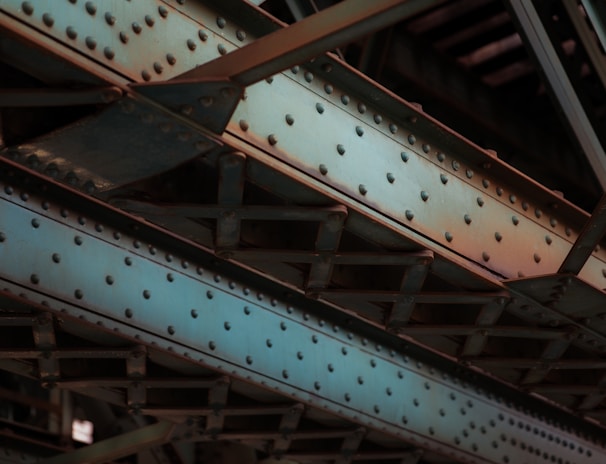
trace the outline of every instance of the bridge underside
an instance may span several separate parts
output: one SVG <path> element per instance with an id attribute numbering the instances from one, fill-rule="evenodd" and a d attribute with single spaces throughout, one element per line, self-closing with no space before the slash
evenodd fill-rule
<path id="1" fill-rule="evenodd" d="M 601 7 L 598 1 L 501 2 L 493 0 L 325 1 L 286 0 L 248 1 L 2 1 L 0 12 L 0 462 L 97 463 L 269 463 L 273 462 L 442 464 L 451 463 L 602 463 L 605 457 L 606 395 L 606 251 L 601 244 L 606 224 L 606 165 L 602 147 L 606 74 Z M 93 423 L 92 445 L 72 438 L 72 425 Z"/>

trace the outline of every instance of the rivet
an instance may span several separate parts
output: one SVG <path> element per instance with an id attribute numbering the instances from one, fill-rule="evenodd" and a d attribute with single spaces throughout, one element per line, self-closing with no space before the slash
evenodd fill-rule
<path id="1" fill-rule="evenodd" d="M 40 283 L 39 282 L 39 276 L 36 274 L 32 274 L 30 277 L 30 279 L 31 283 L 36 284 Z"/>
<path id="2" fill-rule="evenodd" d="M 119 34 L 120 41 L 125 44 L 128 43 L 129 39 L 128 35 L 126 32 L 122 31 Z"/>
<path id="3" fill-rule="evenodd" d="M 112 26 L 115 24 L 116 20 L 115 16 L 113 16 L 110 12 L 106 12 L 104 16 L 105 19 L 108 25 Z"/>
<path id="4" fill-rule="evenodd" d="M 565 228 L 565 233 L 567 236 L 571 236 L 571 232 L 572 233 L 570 228 L 568 227 Z"/>
<path id="5" fill-rule="evenodd" d="M 503 192 L 503 188 L 501 187 L 497 187 L 496 192 L 498 196 L 502 196 Z"/>
<path id="6" fill-rule="evenodd" d="M 358 106 L 358 110 L 361 114 L 365 113 L 367 109 L 365 104 L 363 103 L 359 103 Z"/>
<path id="7" fill-rule="evenodd" d="M 218 44 L 217 49 L 220 55 L 224 55 L 227 53 L 227 49 L 224 44 Z M 267 80 L 270 78 L 266 79 Z"/>
<path id="8" fill-rule="evenodd" d="M 271 146 L 276 145 L 278 141 L 277 136 L 274 134 L 270 134 L 268 137 L 268 141 Z"/>
<path id="9" fill-rule="evenodd" d="M 328 94 L 332 94 L 333 90 L 334 90 L 332 85 L 328 84 L 327 83 L 324 87 L 325 92 Z"/>
<path id="10" fill-rule="evenodd" d="M 538 208 L 536 208 L 535 211 L 535 215 L 538 219 L 539 218 L 542 216 L 542 211 Z"/>
<path id="11" fill-rule="evenodd" d="M 176 58 L 173 54 L 169 53 L 166 56 L 166 60 L 168 64 L 173 65 L 176 63 Z"/>
<path id="12" fill-rule="evenodd" d="M 35 218 L 33 219 L 32 219 L 31 223 L 32 227 L 37 228 L 39 228 L 40 224 L 39 220 Z"/>
<path id="13" fill-rule="evenodd" d="M 347 95 L 345 94 L 341 96 L 341 101 L 344 105 L 348 105 L 350 101 L 350 97 Z"/>
<path id="14" fill-rule="evenodd" d="M 172 273 L 168 273 L 166 277 L 167 279 L 167 281 L 172 282 L 174 281 L 174 275 Z"/>
<path id="15" fill-rule="evenodd" d="M 197 45 L 192 39 L 188 39 L 186 42 L 187 47 L 192 51 L 193 51 L 196 49 Z"/>
<path id="16" fill-rule="evenodd" d="M 312 82 L 312 81 L 314 77 L 313 73 L 309 72 L 305 72 L 304 74 L 304 78 L 308 83 Z"/>
<path id="17" fill-rule="evenodd" d="M 481 208 L 484 204 L 484 201 L 482 197 L 477 197 L 477 203 Z"/>
<path id="18" fill-rule="evenodd" d="M 319 169 L 319 170 L 322 175 L 326 175 L 328 171 L 327 167 L 323 164 L 320 164 Z"/>
<path id="19" fill-rule="evenodd" d="M 74 239 L 75 244 L 79 246 L 82 245 L 83 241 L 83 240 L 80 236 L 76 236 Z"/>
<path id="20" fill-rule="evenodd" d="M 416 137 L 414 135 L 410 134 L 408 137 L 408 141 L 411 145 L 415 144 L 416 141 Z"/>
<path id="21" fill-rule="evenodd" d="M 469 225 L 472 221 L 471 216 L 469 214 L 465 214 L 464 217 L 464 219 L 465 223 Z"/>
<path id="22" fill-rule="evenodd" d="M 289 375 L 288 371 L 287 370 L 283 370 L 282 372 L 282 376 L 284 379 L 288 379 Z"/>
<path id="23" fill-rule="evenodd" d="M 392 134 L 395 134 L 397 132 L 398 128 L 398 126 L 396 124 L 392 123 L 389 124 L 389 129 Z"/>
<path id="24" fill-rule="evenodd" d="M 6 239 L 6 235 L 2 232 L 0 232 L 0 242 L 4 242 Z"/>
<path id="25" fill-rule="evenodd" d="M 338 144 L 336 148 L 339 155 L 344 155 L 346 151 L 345 147 L 342 144 Z"/>
<path id="26" fill-rule="evenodd" d="M 421 199 L 425 202 L 429 199 L 429 195 L 427 191 L 421 191 L 420 194 Z"/>
<path id="27" fill-rule="evenodd" d="M 66 29 L 66 34 L 68 37 L 68 38 L 72 39 L 72 40 L 77 38 L 77 33 L 76 29 L 72 26 L 68 26 Z"/>
<path id="28" fill-rule="evenodd" d="M 366 195 L 367 191 L 367 188 L 362 184 L 359 185 L 359 190 L 360 194 L 365 195 Z"/>
<path id="29" fill-rule="evenodd" d="M 200 40 L 204 42 L 206 42 L 208 39 L 208 34 L 203 30 L 199 30 L 198 35 Z"/>
<path id="30" fill-rule="evenodd" d="M 140 24 L 136 22 L 133 22 L 131 25 L 133 31 L 137 34 L 139 34 L 142 30 L 142 28 Z"/>
<path id="31" fill-rule="evenodd" d="M 298 352 L 297 353 L 297 359 L 302 360 L 304 357 L 303 353 L 300 351 Z"/>
<path id="32" fill-rule="evenodd" d="M 437 154 L 437 158 L 439 162 L 443 162 L 446 158 L 446 155 L 444 153 L 440 152 Z"/>
<path id="33" fill-rule="evenodd" d="M 104 54 L 106 58 L 110 60 L 114 58 L 115 54 L 113 50 L 109 47 L 105 47 L 104 50 Z"/>
<path id="34" fill-rule="evenodd" d="M 534 261 L 537 263 L 539 263 L 541 261 L 541 257 L 536 252 L 533 256 Z"/>
<path id="35" fill-rule="evenodd" d="M 25 1 L 27 2 L 23 2 L 21 6 L 23 12 L 27 15 L 32 15 L 34 11 L 34 8 L 31 2 Z"/>
<path id="36" fill-rule="evenodd" d="M 291 72 L 294 74 L 297 74 L 299 72 L 300 68 L 300 66 L 296 65 L 291 68 Z"/>
<path id="37" fill-rule="evenodd" d="M 75 290 L 74 294 L 77 299 L 82 299 L 83 297 L 83 293 L 80 289 L 76 289 L 78 290 Z"/>
<path id="38" fill-rule="evenodd" d="M 209 344 L 208 345 L 211 350 L 215 350 L 216 348 L 216 343 L 213 341 L 209 341 Z"/>
<path id="39" fill-rule="evenodd" d="M 241 130 L 246 131 L 249 129 L 249 125 L 247 121 L 242 119 L 239 121 L 239 125 L 241 129 Z"/>
<path id="40" fill-rule="evenodd" d="M 334 366 L 332 364 L 328 364 L 327 367 L 328 371 L 330 372 L 334 372 Z"/>
<path id="41" fill-rule="evenodd" d="M 87 36 L 85 40 L 85 43 L 87 47 L 91 50 L 93 50 L 96 48 L 97 44 L 96 40 L 92 37 L 91 36 Z"/>
<path id="42" fill-rule="evenodd" d="M 556 227 L 558 223 L 558 222 L 555 218 L 551 218 L 550 220 L 550 224 L 552 227 Z"/>
<path id="43" fill-rule="evenodd" d="M 490 185 L 490 181 L 486 179 L 483 179 L 482 182 L 482 184 L 484 188 L 488 188 Z"/>
<path id="44" fill-rule="evenodd" d="M 217 17 L 217 18 L 216 22 L 219 28 L 223 28 L 226 26 L 226 22 L 225 18 L 221 17 Z"/>
<path id="45" fill-rule="evenodd" d="M 225 322 L 224 323 L 224 328 L 226 331 L 230 331 L 231 329 L 231 324 L 227 321 Z"/>
<path id="46" fill-rule="evenodd" d="M 358 376 L 357 380 L 358 384 L 362 385 L 363 383 L 364 385 L 364 380 L 362 376 Z"/>
<path id="47" fill-rule="evenodd" d="M 246 32 L 240 29 L 239 28 L 236 32 L 236 38 L 240 41 L 244 41 L 246 38 Z"/>
<path id="48" fill-rule="evenodd" d="M 410 210 L 406 210 L 405 212 L 405 216 L 408 220 L 412 220 L 414 217 L 414 215 L 412 211 Z"/>
<path id="49" fill-rule="evenodd" d="M 157 74 L 161 74 L 163 71 L 163 66 L 158 62 L 154 62 L 153 66 L 154 70 Z"/>
<path id="50" fill-rule="evenodd" d="M 497 242 L 500 242 L 502 239 L 502 234 L 498 232 L 495 232 L 495 238 Z"/>
<path id="51" fill-rule="evenodd" d="M 319 114 L 323 114 L 324 112 L 324 107 L 321 103 L 317 103 L 316 105 L 316 109 Z"/>
<path id="52" fill-rule="evenodd" d="M 154 18 L 150 15 L 146 15 L 144 19 L 146 23 L 149 27 L 154 27 L 152 26 L 156 23 L 155 22 Z"/>
<path id="53" fill-rule="evenodd" d="M 393 173 L 388 173 L 387 172 L 386 177 L 389 183 L 394 183 L 395 179 L 395 177 Z"/>
<path id="54" fill-rule="evenodd" d="M 114 279 L 111 275 L 107 275 L 105 280 L 108 285 L 113 285 L 114 281 Z"/>
<path id="55" fill-rule="evenodd" d="M 448 183 L 448 179 L 447 175 L 443 174 L 440 174 L 440 178 L 441 182 L 445 185 Z"/>
<path id="56" fill-rule="evenodd" d="M 490 260 L 490 256 L 488 252 L 483 252 L 482 255 L 482 259 L 487 262 L 488 261 Z"/>
<path id="57" fill-rule="evenodd" d="M 466 177 L 470 179 L 473 177 L 474 173 L 471 169 L 466 169 Z"/>
<path id="58" fill-rule="evenodd" d="M 264 80 L 269 84 L 272 84 L 274 79 L 273 77 L 269 77 Z"/>
<path id="59" fill-rule="evenodd" d="M 512 223 L 517 226 L 519 223 L 519 219 L 516 215 L 512 216 Z"/>
<path id="60" fill-rule="evenodd" d="M 453 236 L 452 233 L 448 232 L 445 232 L 445 237 L 448 242 L 451 242 L 453 240 Z"/>
<path id="61" fill-rule="evenodd" d="M 550 235 L 546 235 L 545 238 L 546 243 L 549 245 L 552 243 L 552 239 Z"/>
<path id="62" fill-rule="evenodd" d="M 91 15 L 95 15 L 97 10 L 96 6 L 93 2 L 89 1 L 87 3 L 86 1 L 85 7 L 86 11 Z"/>
<path id="63" fill-rule="evenodd" d="M 406 152 L 401 152 L 401 158 L 404 163 L 408 162 L 409 158 L 409 154 Z"/>
<path id="64" fill-rule="evenodd" d="M 529 206 L 528 202 L 524 201 L 522 203 L 522 207 L 524 211 L 527 211 L 528 210 Z"/>
<path id="65" fill-rule="evenodd" d="M 151 292 L 148 290 L 144 290 L 143 292 L 143 296 L 145 299 L 149 299 L 151 295 Z"/>
<path id="66" fill-rule="evenodd" d="M 510 203 L 514 204 L 515 203 L 517 199 L 515 195 L 514 194 L 510 194 L 509 199 Z"/>
<path id="67" fill-rule="evenodd" d="M 292 115 L 288 114 L 285 116 L 285 120 L 288 125 L 293 125 L 294 123 L 294 117 Z"/>
<path id="68" fill-rule="evenodd" d="M 357 135 L 360 137 L 362 137 L 364 133 L 364 129 L 360 126 L 356 126 L 355 130 Z"/>
<path id="69" fill-rule="evenodd" d="M 50 13 L 44 13 L 42 18 L 43 20 L 43 22 L 46 26 L 51 27 L 54 25 L 54 19 L 51 15 Z"/>
<path id="70" fill-rule="evenodd" d="M 173 326 L 168 326 L 167 328 L 167 332 L 171 335 L 174 335 L 175 334 L 175 330 Z"/>
<path id="71" fill-rule="evenodd" d="M 128 318 L 132 318 L 133 314 L 133 313 L 132 309 L 128 308 L 126 308 L 124 312 L 126 317 Z"/>
<path id="72" fill-rule="evenodd" d="M 163 18 L 166 18 L 168 15 L 168 11 L 166 7 L 162 5 L 158 7 L 158 11 L 159 15 Z"/>
<path id="73" fill-rule="evenodd" d="M 374 114 L 373 119 L 376 124 L 380 124 L 382 121 L 382 116 L 378 114 Z"/>
<path id="74" fill-rule="evenodd" d="M 195 309 L 191 309 L 190 314 L 193 319 L 194 317 L 194 319 L 198 317 L 198 311 Z"/>

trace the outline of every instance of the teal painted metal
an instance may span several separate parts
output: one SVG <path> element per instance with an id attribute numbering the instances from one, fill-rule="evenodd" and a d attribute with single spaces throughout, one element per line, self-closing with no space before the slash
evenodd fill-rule
<path id="1" fill-rule="evenodd" d="M 64 206 L 47 193 L 44 197 L 13 184 L 2 183 L 0 198 L 0 277 L 3 287 L 63 317 L 80 318 L 157 348 L 181 354 L 223 373 L 242 379 L 314 407 L 320 408 L 368 427 L 465 462 L 484 463 L 522 462 L 535 463 L 556 459 L 571 463 L 603 463 L 606 451 L 591 435 L 591 427 L 548 405 L 518 400 L 515 393 L 502 387 L 499 394 L 487 392 L 479 380 L 461 378 L 456 365 L 419 350 L 401 351 L 399 338 L 386 336 L 361 321 L 346 327 L 333 320 L 327 307 L 322 315 L 317 312 L 319 304 L 285 300 L 279 290 L 248 271 L 240 270 L 240 278 L 232 278 L 230 271 L 219 272 L 176 253 L 112 225 L 96 221 L 94 217 L 121 216 L 99 205 L 80 204 L 86 210 L 96 212 L 93 218 Z M 126 217 L 130 230 L 148 227 Z M 573 430 L 559 424 L 577 422 Z"/>

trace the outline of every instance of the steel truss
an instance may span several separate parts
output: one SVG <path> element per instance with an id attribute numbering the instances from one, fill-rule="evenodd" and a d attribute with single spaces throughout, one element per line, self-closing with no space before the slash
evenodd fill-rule
<path id="1" fill-rule="evenodd" d="M 605 369 L 599 356 L 606 348 L 602 313 L 606 252 L 596 247 L 599 239 L 582 231 L 588 215 L 435 121 L 413 105 L 396 98 L 328 55 L 241 89 L 224 80 L 231 72 L 203 82 L 178 79 L 198 65 L 202 74 L 231 52 L 280 26 L 259 11 L 234 2 L 215 2 L 227 15 L 195 2 L 132 2 L 106 12 L 92 3 L 65 2 L 66 15 L 53 14 L 52 2 L 5 1 L 0 8 L 3 41 L 12 45 L 6 52 L 18 67 L 53 83 L 68 66 L 70 79 L 91 86 L 79 102 L 121 100 L 86 120 L 6 151 L 7 157 L 143 217 L 249 268 L 213 261 L 208 254 L 107 207 L 42 192 L 42 197 L 14 181 L 3 185 L 1 262 L 21 264 L 1 269 L 6 289 L 46 307 L 57 319 L 96 325 L 131 346 L 141 345 L 197 370 L 200 366 L 271 391 L 294 402 L 280 409 L 285 430 L 296 427 L 299 403 L 311 407 L 313 420 L 323 411 L 345 419 L 348 431 L 340 448 L 307 459 L 353 459 L 357 449 L 392 437 L 384 456 L 414 462 L 422 448 L 465 462 L 601 462 L 603 445 L 592 441 L 594 429 L 549 406 L 523 398 L 488 380 L 456 373 L 453 366 L 405 343 L 412 355 L 402 353 L 402 337 L 413 337 L 447 354 L 549 397 L 550 390 L 562 405 L 601 418 L 602 388 L 591 380 L 563 386 L 556 372 L 565 369 Z M 98 396 L 145 413 L 173 418 L 187 415 L 175 405 L 151 408 L 141 382 L 100 378 Z M 204 194 L 186 202 L 154 193 L 163 172 L 185 163 L 207 174 Z M 63 379 L 60 354 L 48 332 L 32 349 L 11 351 L 11 359 L 28 359 L 40 350 L 50 354 L 38 364 L 40 378 L 51 385 L 90 390 L 88 380 Z M 215 413 L 227 390 L 209 388 L 209 402 L 193 410 L 219 431 L 225 417 Z M 509 355 L 518 340 L 538 341 L 530 358 Z M 573 269 L 561 267 L 574 247 L 582 249 Z M 288 455 L 290 442 L 275 438 L 276 455 Z M 454 323 L 446 311 L 462 307 L 470 313 Z M 251 268 L 280 279 L 288 289 L 260 278 Z M 154 192 L 146 202 L 132 193 L 132 186 Z M 69 96 L 55 90 L 42 99 L 51 102 Z M 45 49 L 45 70 L 31 63 Z M 589 430 L 582 438 L 562 424 Z M 5 369 L 23 372 L 13 361 L 2 364 Z M 22 105 L 41 97 L 23 93 Z M 151 42 L 159 45 L 150 54 L 141 53 Z M 582 297 L 588 303 L 579 310 L 573 303 Z M 82 140 L 97 148 L 82 152 Z M 283 64 L 293 64 L 286 49 Z M 361 452 L 361 459 L 380 459 Z"/>

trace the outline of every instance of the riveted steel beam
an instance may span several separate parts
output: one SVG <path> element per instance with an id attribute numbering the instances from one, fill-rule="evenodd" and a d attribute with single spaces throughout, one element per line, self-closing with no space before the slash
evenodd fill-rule
<path id="1" fill-rule="evenodd" d="M 0 277 L 3 287 L 64 318 L 84 319 L 158 350 L 172 351 L 220 372 L 269 389 L 291 399 L 346 418 L 371 430 L 380 430 L 408 443 L 468 462 L 493 464 L 525 459 L 532 463 L 538 448 L 541 459 L 566 459 L 584 464 L 602 462 L 606 451 L 593 437 L 591 426 L 547 405 L 520 396 L 498 383 L 456 373 L 460 368 L 413 346 L 402 352 L 402 341 L 365 322 L 352 320 L 344 326 L 325 304 L 285 295 L 284 289 L 246 270 L 229 266 L 219 273 L 203 250 L 190 249 L 184 258 L 177 249 L 190 246 L 130 217 L 119 227 L 120 212 L 111 211 L 118 225 L 97 219 L 108 208 L 92 201 L 82 206 L 92 217 L 77 209 L 66 209 L 57 199 L 38 196 L 30 180 L 27 196 L 12 176 L 10 184 L 0 184 L 0 263 Z M 559 436 L 575 447 L 554 449 L 549 437 Z M 529 438 L 519 423 L 538 431 L 532 437 L 533 455 L 528 452 Z M 577 425 L 569 431 L 557 425 L 564 422 Z M 156 239 L 140 236 L 142 230 L 152 232 Z M 52 259 L 55 252 L 61 256 L 60 263 Z M 501 441 L 503 432 L 513 440 Z M 390 456 L 405 457 L 396 451 Z M 377 460 L 388 456 L 379 452 Z M 278 414 L 289 411 L 287 405 Z"/>
<path id="2" fill-rule="evenodd" d="M 347 42 L 388 26 L 441 2 L 434 0 L 376 0 L 371 3 L 364 0 L 347 0 L 342 2 L 257 40 L 246 46 L 177 77 L 175 81 L 216 77 L 226 77 L 245 87 L 269 77 L 292 66 L 302 63 Z"/>

